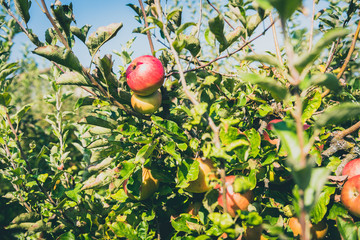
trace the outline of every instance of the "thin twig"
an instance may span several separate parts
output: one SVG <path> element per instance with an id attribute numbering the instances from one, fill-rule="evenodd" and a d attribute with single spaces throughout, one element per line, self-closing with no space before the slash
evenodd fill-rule
<path id="1" fill-rule="evenodd" d="M 337 78 L 340 79 L 343 74 L 344 73 L 349 62 L 351 58 L 351 56 L 355 48 L 356 42 L 359 36 L 360 28 L 360 21 L 359 21 L 354 37 L 352 41 L 352 43 L 347 56 L 344 63 L 341 68 L 339 73 L 337 74 Z"/>
<path id="2" fill-rule="evenodd" d="M 148 23 L 146 17 L 146 13 L 143 5 L 142 0 L 138 0 L 139 3 L 142 11 L 143 17 L 144 19 L 145 27 L 148 28 Z M 150 47 L 152 55 L 153 53 L 154 55 L 155 49 L 154 51 L 154 47 L 150 33 L 150 32 L 148 29 L 146 32 Z"/>
<path id="3" fill-rule="evenodd" d="M 314 22 L 315 10 L 316 0 L 313 0 L 312 10 L 311 21 L 310 35 L 309 38 L 309 48 L 308 52 L 310 52 L 312 48 L 313 37 L 314 27 Z"/>
<path id="4" fill-rule="evenodd" d="M 276 53 L 277 57 L 281 65 L 283 65 L 283 61 L 282 59 L 280 50 L 278 40 L 277 38 L 276 27 L 274 23 L 272 26 L 273 37 L 276 51 Z M 272 14 L 270 11 L 269 18 L 271 22 L 275 22 L 273 20 Z"/>

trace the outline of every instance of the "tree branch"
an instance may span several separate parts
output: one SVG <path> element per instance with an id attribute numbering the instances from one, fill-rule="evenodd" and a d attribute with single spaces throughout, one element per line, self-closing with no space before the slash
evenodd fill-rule
<path id="1" fill-rule="evenodd" d="M 146 13 L 143 5 L 142 0 L 138 0 L 139 3 L 141 8 L 144 20 L 145 26 L 147 29 L 148 27 L 148 23 L 146 17 Z M 150 32 L 148 29 L 146 32 L 150 47 L 152 55 L 153 53 L 154 55 L 154 48 L 152 40 L 150 33 Z"/>

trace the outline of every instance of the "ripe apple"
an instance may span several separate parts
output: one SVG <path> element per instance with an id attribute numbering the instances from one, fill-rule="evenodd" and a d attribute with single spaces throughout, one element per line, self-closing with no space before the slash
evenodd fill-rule
<path id="1" fill-rule="evenodd" d="M 151 197 L 157 190 L 159 186 L 158 180 L 153 177 L 149 168 L 143 168 L 142 171 L 142 183 L 139 190 L 139 197 L 136 197 L 134 196 L 130 193 L 128 193 L 127 188 L 127 179 L 124 183 L 124 190 L 128 197 L 134 200 L 141 200 L 139 201 L 145 200 Z"/>
<path id="2" fill-rule="evenodd" d="M 144 114 L 151 114 L 158 110 L 158 109 L 161 105 L 162 100 L 162 96 L 160 92 L 157 90 L 155 92 L 148 96 L 141 96 L 134 94 L 132 96 L 131 100 L 131 104 L 134 110 L 137 112 Z"/>
<path id="3" fill-rule="evenodd" d="M 214 167 L 211 160 L 209 159 L 202 160 L 201 158 L 195 158 L 194 161 L 198 161 L 199 163 L 199 172 L 198 177 L 196 180 L 189 182 L 189 186 L 184 189 L 189 192 L 196 193 L 200 193 L 207 192 L 211 188 L 209 185 L 209 180 L 215 178 L 214 169 Z"/>
<path id="4" fill-rule="evenodd" d="M 356 158 L 358 159 L 354 159 L 347 163 L 343 169 L 342 174 L 343 175 L 348 175 L 348 177 L 349 179 L 357 175 L 360 175 L 360 158 Z"/>
<path id="5" fill-rule="evenodd" d="M 237 216 L 236 215 L 236 210 L 246 211 L 248 209 L 248 205 L 253 201 L 253 194 L 251 190 L 248 191 L 243 194 L 238 193 L 234 192 L 233 186 L 233 182 L 235 181 L 236 176 L 232 175 L 233 176 L 228 176 L 225 178 L 226 182 L 225 184 L 226 186 L 226 201 L 228 213 L 233 217 Z M 219 186 L 215 187 L 220 189 L 218 199 L 218 204 L 223 207 L 224 207 L 222 196 L 222 187 Z"/>
<path id="6" fill-rule="evenodd" d="M 126 71 L 126 77 L 128 86 L 133 90 L 133 92 L 140 96 L 146 96 L 151 94 L 161 87 L 164 81 L 164 76 L 165 72 L 162 64 L 159 59 L 149 55 L 145 55 L 140 57 L 136 58 L 131 62 Z"/>
<path id="7" fill-rule="evenodd" d="M 358 175 L 353 177 L 346 181 L 341 192 L 341 200 L 344 205 L 349 211 L 349 212 L 358 217 L 360 217 L 360 175 Z"/>
<path id="8" fill-rule="evenodd" d="M 313 239 L 318 240 L 316 239 L 321 239 L 325 238 L 326 235 L 328 230 L 328 226 L 325 221 L 320 221 L 320 222 L 314 225 L 310 223 L 310 231 Z M 295 237 L 299 235 L 301 235 L 301 225 L 298 219 L 299 218 L 293 217 L 289 220 L 288 224 L 291 230 L 292 230 Z"/>

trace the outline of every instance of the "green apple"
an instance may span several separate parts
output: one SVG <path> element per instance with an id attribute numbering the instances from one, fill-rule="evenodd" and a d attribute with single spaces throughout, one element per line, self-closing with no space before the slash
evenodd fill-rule
<path id="1" fill-rule="evenodd" d="M 162 100 L 162 96 L 160 92 L 158 90 L 153 93 L 147 96 L 140 96 L 136 94 L 133 94 L 131 100 L 131 104 L 134 110 L 139 113 L 146 114 L 151 114 L 158 110 L 158 109 L 161 105 Z"/>

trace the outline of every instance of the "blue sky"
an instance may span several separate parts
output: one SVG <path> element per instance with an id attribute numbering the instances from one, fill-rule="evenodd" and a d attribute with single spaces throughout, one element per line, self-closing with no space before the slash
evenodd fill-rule
<path id="1" fill-rule="evenodd" d="M 132 33 L 132 29 L 140 26 L 134 17 L 134 11 L 125 4 L 132 3 L 138 6 L 138 0 L 105 0 L 101 1 L 97 0 L 63 0 L 62 3 L 65 4 L 73 3 L 74 14 L 77 22 L 77 26 L 81 27 L 86 24 L 92 25 L 89 34 L 95 31 L 98 27 L 107 25 L 116 22 L 123 22 L 124 26 L 118 33 L 118 35 L 102 47 L 100 53 L 101 55 L 110 53 L 114 50 L 120 51 L 121 47 L 131 38 L 136 37 L 132 50 L 134 50 L 134 57 L 146 54 L 150 54 L 149 45 L 147 41 L 146 35 Z M 51 26 L 45 15 L 41 11 L 36 1 L 32 1 L 32 6 L 30 10 L 31 18 L 28 24 L 43 42 L 45 30 Z M 260 38 L 254 42 L 257 52 L 274 51 L 274 46 L 272 38 L 272 32 L 268 31 L 266 35 Z M 16 60 L 21 57 L 20 51 L 25 43 L 30 44 L 30 50 L 35 47 L 29 42 L 24 34 L 19 34 L 15 39 L 14 52 L 10 60 Z M 77 40 L 74 50 L 77 55 L 84 66 L 88 66 L 91 59 L 86 48 L 81 41 Z M 304 3 L 311 14 L 311 0 L 305 0 Z M 47 61 L 40 58 L 36 58 L 40 65 L 48 65 Z M 121 64 L 119 57 L 113 54 L 113 58 L 116 64 Z M 156 50 L 163 47 L 154 41 Z M 310 16 L 303 21 L 310 23 Z M 47 0 L 48 8 L 53 1 Z M 260 25 L 260 31 L 264 28 Z M 270 22 L 267 19 L 266 25 Z M 206 4 L 205 0 L 202 4 Z M 318 5 L 317 9 L 321 8 Z"/>

